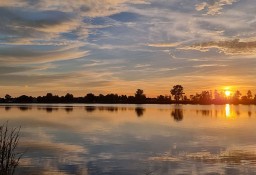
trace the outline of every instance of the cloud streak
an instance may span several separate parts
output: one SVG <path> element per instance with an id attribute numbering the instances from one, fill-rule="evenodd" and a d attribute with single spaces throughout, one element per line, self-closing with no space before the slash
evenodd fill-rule
<path id="1" fill-rule="evenodd" d="M 199 11 L 206 11 L 206 14 L 209 15 L 216 15 L 221 14 L 221 12 L 224 6 L 228 5 L 232 5 L 234 3 L 238 1 L 236 0 L 204 0 L 203 2 L 195 5 L 196 10 Z"/>
<path id="2" fill-rule="evenodd" d="M 238 39 L 233 39 L 235 40 L 221 41 L 203 42 L 204 43 L 194 44 L 194 45 L 181 48 L 181 49 L 188 50 L 197 50 L 202 52 L 206 52 L 210 50 L 211 49 L 217 49 L 221 52 L 219 53 L 223 53 L 226 55 L 243 55 L 254 56 L 256 53 L 256 41 L 241 41 Z"/>

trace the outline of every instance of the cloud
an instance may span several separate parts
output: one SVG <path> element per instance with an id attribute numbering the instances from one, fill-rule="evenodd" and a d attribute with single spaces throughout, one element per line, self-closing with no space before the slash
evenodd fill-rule
<path id="1" fill-rule="evenodd" d="M 76 59 L 84 57 L 88 55 L 88 51 L 82 50 L 80 48 L 82 45 L 79 43 L 74 43 L 73 45 L 61 46 L 57 46 L 49 48 L 46 46 L 43 47 L 35 46 L 32 48 L 28 46 L 4 46 L 0 47 L 0 62 L 3 64 L 23 64 L 42 63 L 51 62 L 65 60 Z M 44 49 L 47 48 L 47 50 Z"/>
<path id="2" fill-rule="evenodd" d="M 128 8 L 129 4 L 140 4 L 147 3 L 143 0 L 137 0 L 130 2 L 127 0 L 78 0 L 74 3 L 72 3 L 68 0 L 58 0 L 54 1 L 48 0 L 40 0 L 36 1 L 26 0 L 3 0 L 0 4 L 0 25 L 4 27 L 0 27 L 0 62 L 4 64 L 12 63 L 13 64 L 27 64 L 51 62 L 65 60 L 76 59 L 88 56 L 88 51 L 81 47 L 86 45 L 89 36 L 95 28 L 90 24 L 87 25 L 83 18 L 105 17 L 124 11 Z"/>
<path id="3" fill-rule="evenodd" d="M 159 48 L 164 47 L 176 47 L 182 44 L 179 42 L 175 42 L 177 43 L 160 43 L 148 44 L 148 46 L 153 47 L 161 47 Z"/>
<path id="4" fill-rule="evenodd" d="M 196 10 L 199 11 L 206 11 L 206 14 L 209 15 L 215 15 L 220 14 L 222 9 L 223 9 L 223 7 L 227 5 L 231 5 L 236 2 L 238 1 L 236 0 L 202 0 L 205 2 L 200 3 L 195 5 Z"/>
<path id="5" fill-rule="evenodd" d="M 138 64 L 134 66 L 136 67 L 134 68 L 144 68 L 152 66 L 149 64 Z"/>
<path id="6" fill-rule="evenodd" d="M 10 45 L 19 43 L 20 45 L 25 44 L 35 45 L 37 43 L 44 43 L 48 46 L 48 43 L 53 43 L 52 45 L 56 44 L 60 41 L 64 42 L 66 40 L 60 36 L 64 33 L 70 32 L 75 29 L 79 26 L 79 19 L 72 14 L 59 11 L 40 11 L 17 8 L 17 7 L 0 7 L 0 25 L 5 27 L 0 27 L 0 31 L 3 36 L 4 37 L 0 37 L 0 43 L 8 44 Z"/>
<path id="7" fill-rule="evenodd" d="M 226 54 L 227 55 L 247 55 L 252 56 L 256 54 L 256 41 L 241 41 L 238 39 L 233 39 L 235 40 L 220 41 L 202 42 L 204 43 L 195 44 L 190 46 L 186 46 L 179 49 L 188 50 L 197 50 L 202 52 L 206 52 L 213 48 L 217 49 L 222 53 Z"/>
<path id="8" fill-rule="evenodd" d="M 211 67 L 224 67 L 227 65 L 217 64 L 199 64 L 201 65 L 196 65 L 192 67 L 198 68 Z"/>
<path id="9" fill-rule="evenodd" d="M 0 69 L 0 73 L 1 75 L 5 74 L 16 73 L 25 72 L 33 70 L 37 69 L 34 67 L 18 66 L 20 67 L 14 66 L 15 67 L 7 66 L 2 66 L 1 64 Z"/>
<path id="10" fill-rule="evenodd" d="M 92 17 L 104 16 L 108 16 L 119 12 L 124 11 L 124 9 L 127 9 L 127 4 L 143 4 L 148 3 L 147 0 L 135 0 L 131 1 L 127 0 L 76 0 L 73 4 L 72 2 L 71 4 L 69 0 L 54 0 L 56 1 L 48 0 L 39 0 L 35 1 L 27 0 L 3 0 L 0 5 L 6 7 L 19 7 L 31 9 L 35 9 L 44 11 L 53 10 L 57 10 L 65 12 L 78 12 L 81 14 Z"/>

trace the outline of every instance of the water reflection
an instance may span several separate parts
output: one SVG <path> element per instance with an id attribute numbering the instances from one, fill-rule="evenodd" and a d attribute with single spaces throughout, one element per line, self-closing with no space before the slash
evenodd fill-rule
<path id="1" fill-rule="evenodd" d="M 253 116 L 256 110 L 255 106 L 250 107 L 242 105 L 237 106 L 231 105 L 203 105 L 118 105 L 114 106 L 108 105 L 73 105 L 57 105 L 43 105 L 27 106 L 29 110 L 21 110 L 19 105 L 13 106 L 7 111 L 4 106 L 0 106 L 1 121 L 11 120 L 15 126 L 22 126 L 20 150 L 30 150 L 21 160 L 16 174 L 66 174 L 70 175 L 79 174 L 93 175 L 106 174 L 111 175 L 115 174 L 122 175 L 132 174 L 137 175 L 148 173 L 161 175 L 172 174 L 256 174 L 256 134 L 255 130 L 256 120 Z M 252 118 L 248 117 L 248 111 L 252 111 Z M 240 116 L 236 117 L 239 111 Z M 231 121 L 228 116 L 232 117 Z"/>
<path id="2" fill-rule="evenodd" d="M 241 105 L 233 105 L 227 104 L 223 106 L 211 106 L 205 107 L 201 109 L 196 109 L 191 112 L 193 112 L 197 114 L 195 115 L 200 115 L 208 117 L 220 117 L 224 116 L 226 118 L 234 118 L 241 115 L 241 110 L 240 112 L 239 106 L 243 106 Z M 74 112 L 74 108 L 79 108 L 79 106 L 70 106 L 72 105 L 67 106 L 63 105 L 64 106 L 60 106 L 56 105 L 36 105 L 32 106 L 26 105 L 12 105 L 4 106 L 5 111 L 9 111 L 13 108 L 17 108 L 21 111 L 26 112 L 26 111 L 35 109 L 47 111 L 45 112 L 50 113 L 56 112 L 59 110 L 64 110 L 68 113 Z M 135 111 L 137 117 L 141 117 L 146 112 L 147 108 L 139 106 L 133 106 L 135 107 L 127 106 L 102 106 L 98 105 L 100 106 L 83 106 L 86 112 L 90 113 L 100 111 L 105 111 L 113 113 L 114 112 L 123 111 L 121 112 L 128 111 Z M 186 117 L 186 113 L 184 116 L 184 109 L 180 108 L 176 105 L 175 105 L 170 108 L 162 109 L 158 109 L 161 111 L 170 111 L 171 109 L 171 115 L 174 119 L 176 121 L 181 121 Z M 253 116 L 253 111 L 251 106 L 248 106 L 247 113 L 248 118 Z"/>
<path id="3" fill-rule="evenodd" d="M 101 111 L 117 112 L 119 109 L 118 107 L 110 106 L 101 106 L 97 108 Z"/>
<path id="4" fill-rule="evenodd" d="M 181 109 L 173 109 L 175 110 L 171 112 L 171 116 L 175 119 L 174 120 L 178 122 L 183 120 L 183 110 Z"/>
<path id="5" fill-rule="evenodd" d="M 252 112 L 250 111 L 248 111 L 248 116 L 251 117 L 252 116 Z"/>
<path id="6" fill-rule="evenodd" d="M 5 111 L 7 111 L 11 110 L 11 106 L 5 106 Z"/>
<path id="7" fill-rule="evenodd" d="M 50 106 L 39 106 L 38 105 L 37 110 L 44 110 L 48 113 L 51 113 L 55 111 L 55 112 L 58 111 L 59 108 Z"/>
<path id="8" fill-rule="evenodd" d="M 202 116 L 212 116 L 213 111 L 208 109 L 202 109 L 200 110 L 196 110 L 197 115 L 198 114 L 201 113 Z M 216 109 L 215 111 L 215 116 L 219 115 L 218 114 L 218 112 Z"/>
<path id="9" fill-rule="evenodd" d="M 227 118 L 230 118 L 231 116 L 230 105 L 228 104 L 226 104 L 225 109 L 225 114 Z"/>
<path id="10" fill-rule="evenodd" d="M 94 112 L 96 109 L 96 107 L 94 106 L 85 106 L 85 110 L 90 113 L 90 112 Z"/>
<path id="11" fill-rule="evenodd" d="M 73 111 L 73 107 L 71 106 L 67 106 L 64 108 L 67 113 L 72 112 Z"/>
<path id="12" fill-rule="evenodd" d="M 20 111 L 25 111 L 33 109 L 32 108 L 28 106 L 21 106 L 19 107 Z"/>
<path id="13" fill-rule="evenodd" d="M 145 109 L 145 108 L 140 107 L 136 107 L 135 110 L 137 117 L 142 117 L 144 113 Z"/>

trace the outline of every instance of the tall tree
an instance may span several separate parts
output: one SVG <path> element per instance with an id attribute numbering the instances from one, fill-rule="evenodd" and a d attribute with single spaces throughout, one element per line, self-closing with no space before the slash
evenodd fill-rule
<path id="1" fill-rule="evenodd" d="M 173 95 L 175 100 L 176 100 L 177 103 L 182 97 L 184 93 L 185 94 L 183 91 L 183 87 L 180 85 L 176 85 L 174 86 L 173 87 L 170 92 L 171 92 L 171 95 Z"/>
<path id="2" fill-rule="evenodd" d="M 8 102 L 8 103 L 12 101 L 12 97 L 8 94 L 6 94 L 5 97 L 6 102 Z"/>
<path id="3" fill-rule="evenodd" d="M 6 100 L 10 100 L 12 97 L 8 94 L 6 94 L 5 97 Z"/>
<path id="4" fill-rule="evenodd" d="M 240 91 L 237 90 L 234 94 L 234 98 L 235 100 L 239 100 L 239 99 L 242 94 L 241 95 Z"/>
<path id="5" fill-rule="evenodd" d="M 144 103 L 146 100 L 146 95 L 145 95 L 143 90 L 141 89 L 137 89 L 136 93 L 135 94 L 135 102 L 138 103 Z"/>
<path id="6" fill-rule="evenodd" d="M 250 99 L 253 97 L 252 94 L 251 90 L 248 90 L 247 94 L 247 98 Z"/>

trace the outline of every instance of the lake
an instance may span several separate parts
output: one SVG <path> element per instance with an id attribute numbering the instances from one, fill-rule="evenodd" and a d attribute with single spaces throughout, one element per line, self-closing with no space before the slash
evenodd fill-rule
<path id="1" fill-rule="evenodd" d="M 236 105 L 87 105 L 74 104 L 56 105 L 39 104 L 35 105 L 0 105 L 0 123 L 9 122 L 9 127 L 21 127 L 18 149 L 24 153 L 15 174 L 37 175 L 41 174 L 60 175 L 161 175 L 204 174 L 208 175 L 227 174 L 231 175 L 250 174 L 256 174 L 256 106 Z"/>

